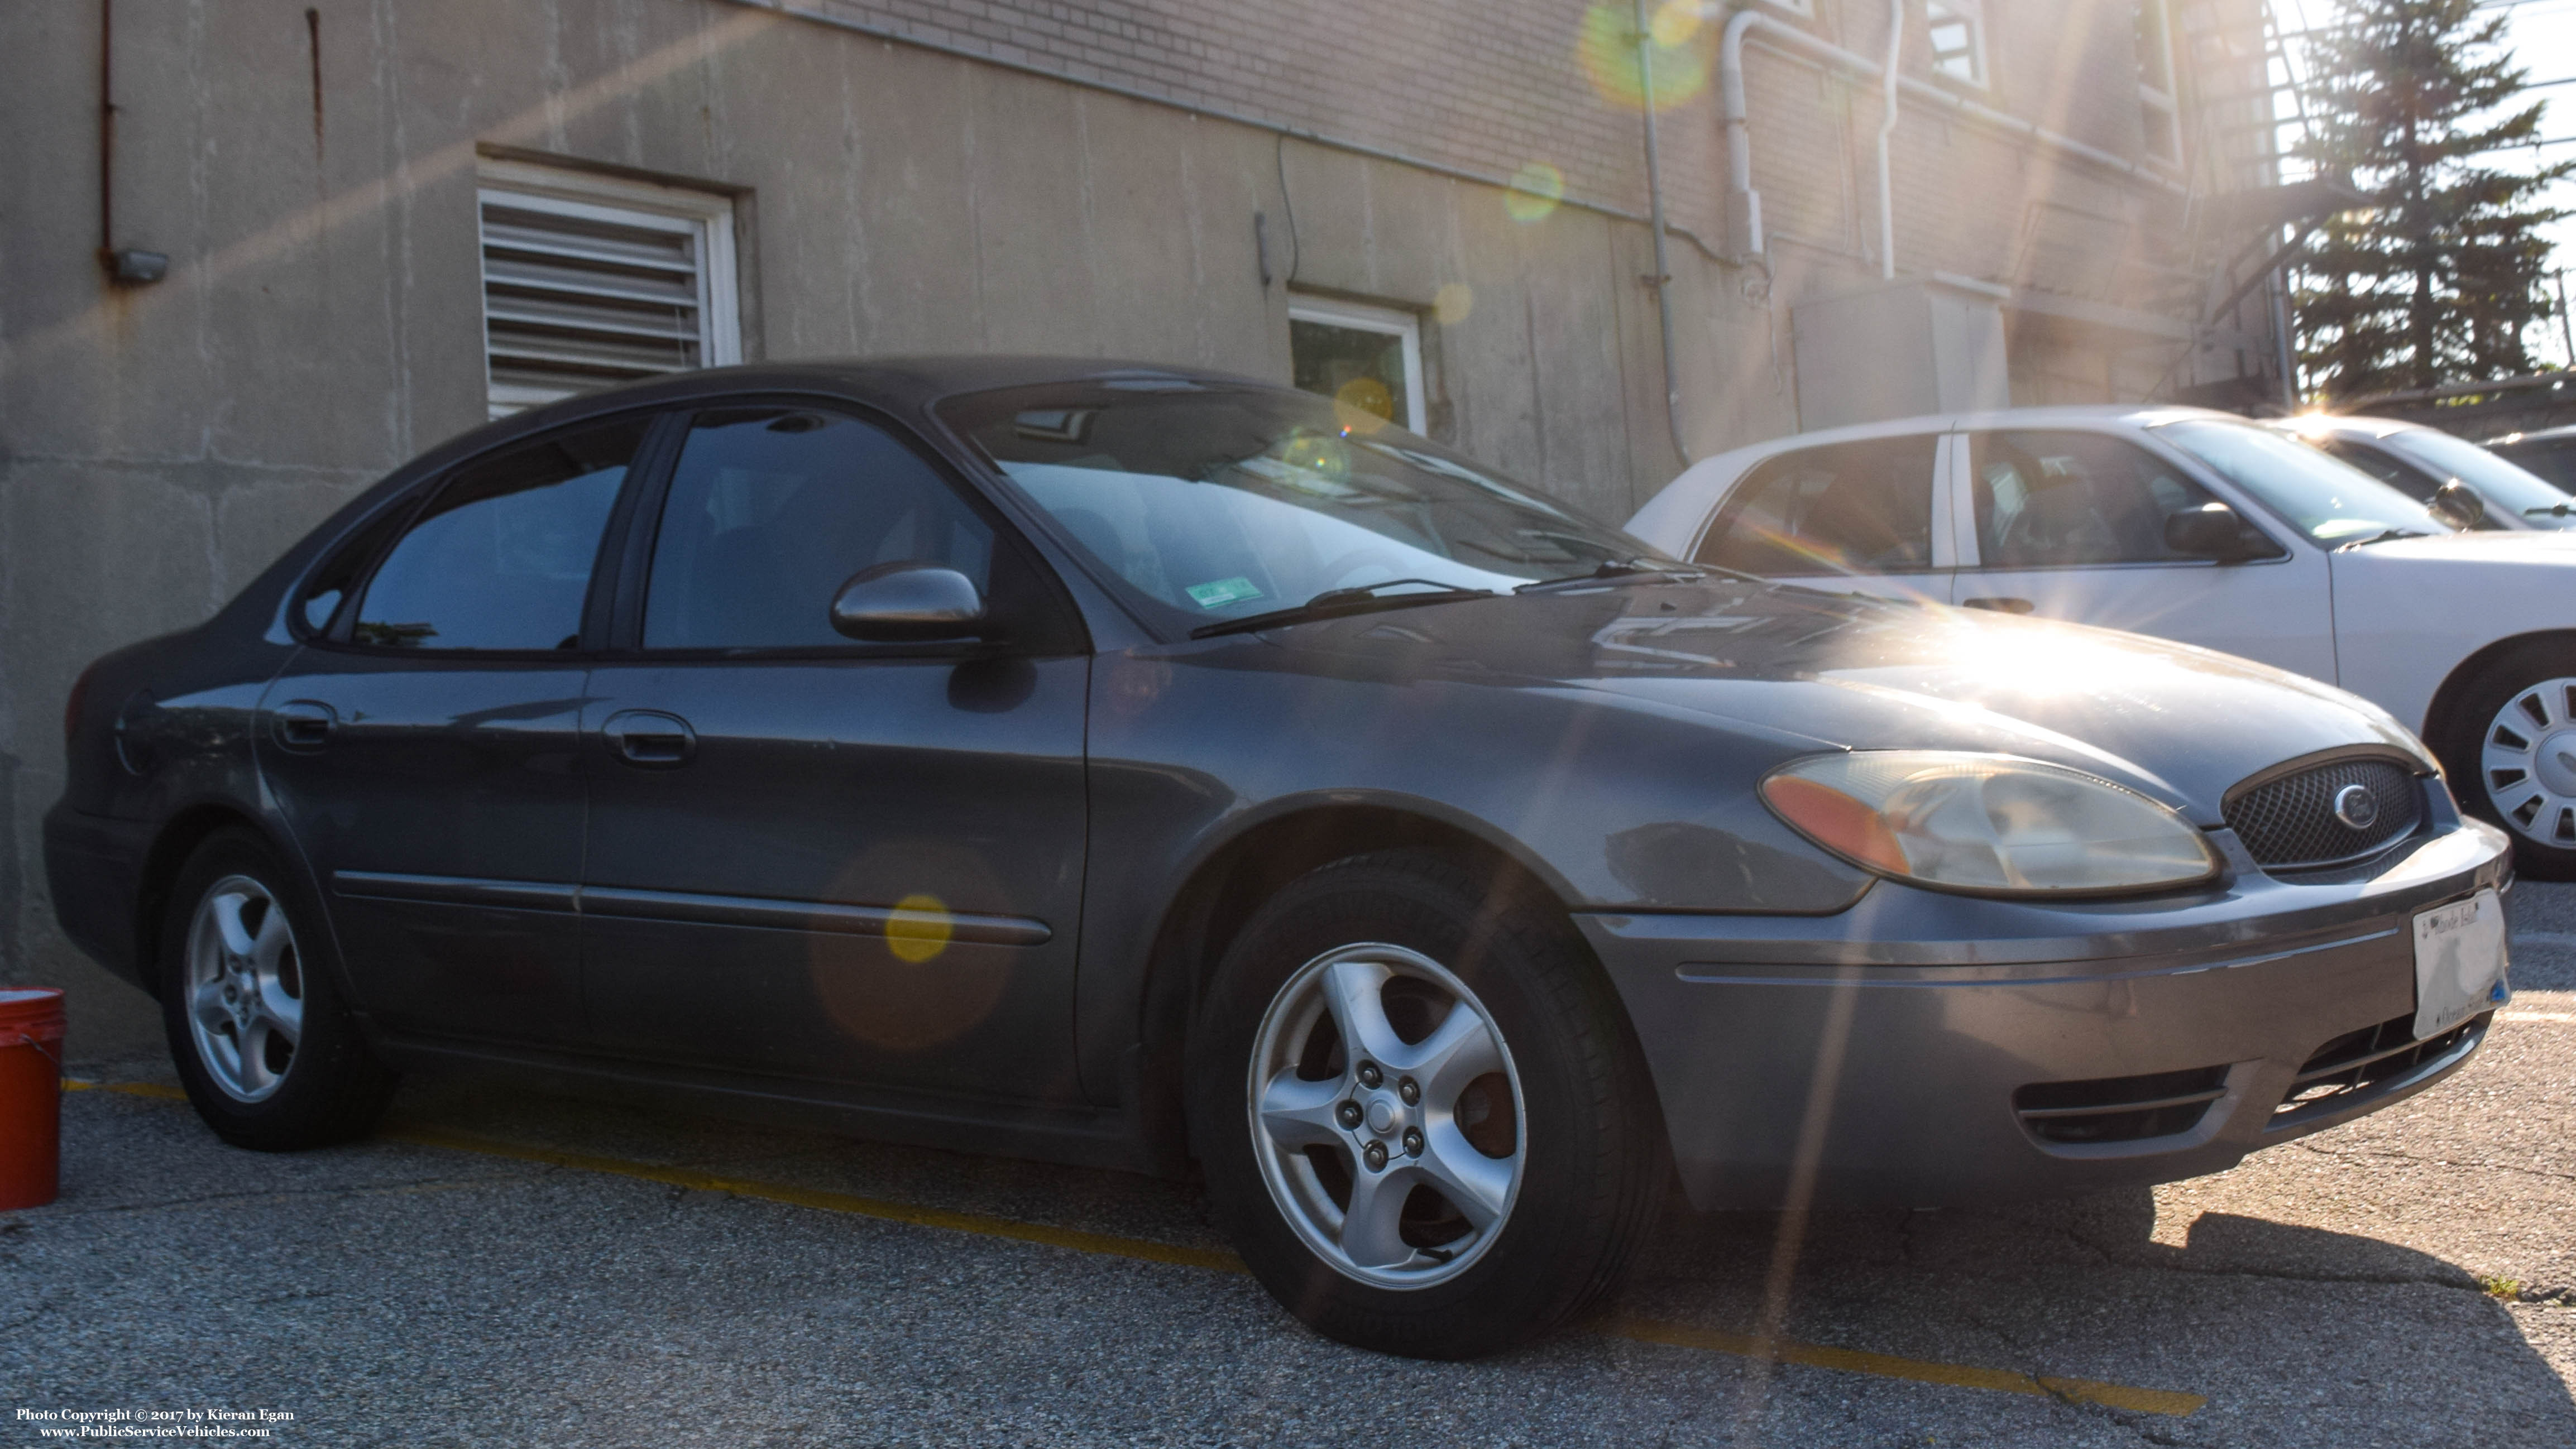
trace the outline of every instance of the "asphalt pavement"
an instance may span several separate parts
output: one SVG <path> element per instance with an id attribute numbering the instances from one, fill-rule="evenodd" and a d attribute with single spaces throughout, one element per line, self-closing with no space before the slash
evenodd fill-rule
<path id="1" fill-rule="evenodd" d="M 1976 1211 L 1667 1218 L 1622 1299 L 1600 1318 L 1525 1351 L 1473 1364 L 1423 1364 L 1352 1351 L 1308 1333 L 1235 1268 L 1186 1185 L 760 1128 L 489 1077 L 407 1083 L 383 1133 L 347 1148 L 278 1157 L 222 1147 L 174 1094 L 166 1061 L 125 1050 L 73 1060 L 62 1200 L 0 1217 L 0 1445 L 48 1442 L 44 1429 L 232 1431 L 297 1445 L 1429 1444 L 2044 1445 L 2563 1445 L 2576 1430 L 2576 887 L 2524 884 L 2513 896 L 2517 998 L 2472 1066 L 2438 1088 L 2379 1115 L 2261 1153 L 2230 1173 L 2155 1189 Z"/>

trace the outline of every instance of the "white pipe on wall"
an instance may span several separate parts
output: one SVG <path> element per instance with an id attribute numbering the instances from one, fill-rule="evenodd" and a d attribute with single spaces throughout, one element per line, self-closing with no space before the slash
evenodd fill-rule
<path id="1" fill-rule="evenodd" d="M 1891 147 L 1898 116 L 1901 46 L 1904 33 L 1905 0 L 1889 0 L 1887 49 L 1882 68 L 1882 114 L 1878 130 L 1876 154 L 1880 253 L 1883 280 L 1894 280 L 1896 276 Z"/>
<path id="2" fill-rule="evenodd" d="M 1743 57 L 1746 45 L 1756 40 L 1783 53 L 1821 62 L 1864 79 L 1885 79 L 1894 67 L 1844 49 L 1774 17 L 1747 8 L 1732 15 L 1722 38 L 1720 58 L 1721 116 L 1726 145 L 1731 209 L 1728 250 L 1737 257 L 1753 257 L 1766 251 L 1758 191 L 1754 187 Z M 1940 107 L 1964 119 L 2024 137 L 2042 147 L 2181 197 L 2190 195 L 2188 187 L 2150 168 L 2009 114 L 1966 99 L 1936 85 L 1897 72 L 1894 89 L 1906 97 Z M 1704 5 L 1703 14 L 1718 13 L 1719 5 Z"/>

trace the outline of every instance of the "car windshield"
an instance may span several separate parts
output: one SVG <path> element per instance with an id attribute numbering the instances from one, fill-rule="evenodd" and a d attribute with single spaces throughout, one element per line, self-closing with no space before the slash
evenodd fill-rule
<path id="1" fill-rule="evenodd" d="M 1149 378 L 1018 388 L 961 396 L 939 406 L 944 420 L 988 456 L 1066 534 L 1164 623 L 1184 630 L 1296 607 L 1336 590 L 1435 595 L 1458 588 L 1502 593 L 1532 583 L 1636 566 L 1687 569 L 1626 534 L 1367 412 L 1322 397 L 1255 385 Z"/>
<path id="2" fill-rule="evenodd" d="M 2212 419 L 2192 419 L 2157 426 L 2155 435 L 2195 458 L 2284 517 L 2314 541 L 2328 547 L 2391 536 L 2450 534 L 2456 530 L 2392 487 L 2291 437 L 2252 424 Z"/>
<path id="3" fill-rule="evenodd" d="M 2481 446 L 2436 429 L 2400 429 L 2377 440 L 2380 445 L 2446 479 L 2458 479 L 2473 488 L 2491 509 L 2554 524 L 2576 526 L 2576 520 L 2554 512 L 2576 500 L 2536 475 Z"/>

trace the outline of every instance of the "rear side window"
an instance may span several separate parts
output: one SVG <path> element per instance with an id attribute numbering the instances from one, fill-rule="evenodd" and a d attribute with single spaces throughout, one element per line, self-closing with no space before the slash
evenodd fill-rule
<path id="1" fill-rule="evenodd" d="M 1832 445 L 1784 455 L 1761 464 L 1738 485 L 1702 544 L 1697 562 L 1763 576 L 1919 572 L 1931 567 L 1932 506 L 1936 435 L 1924 435 Z"/>
<path id="2" fill-rule="evenodd" d="M 1981 563 L 1989 567 L 2037 567 L 2205 561 L 2169 549 L 2164 533 L 2170 515 L 2218 500 L 2156 455 L 2119 439 L 2096 433 L 2034 431 L 1980 433 L 1972 439 L 1973 500 Z"/>
<path id="3" fill-rule="evenodd" d="M 352 636 L 358 643 L 421 650 L 557 650 L 577 647 L 585 596 L 610 511 L 646 430 L 638 419 L 564 434 L 472 464 L 451 477 L 394 546 L 369 582 L 358 608 Z"/>
<path id="4" fill-rule="evenodd" d="M 644 621 L 644 646 L 653 649 L 796 649 L 850 645 L 830 624 L 831 603 L 850 577 L 877 564 L 908 561 L 938 564 L 962 573 L 991 597 L 995 532 L 922 457 L 877 426 L 843 414 L 801 407 L 755 406 L 703 412 L 693 420 L 671 482 L 654 547 Z"/>

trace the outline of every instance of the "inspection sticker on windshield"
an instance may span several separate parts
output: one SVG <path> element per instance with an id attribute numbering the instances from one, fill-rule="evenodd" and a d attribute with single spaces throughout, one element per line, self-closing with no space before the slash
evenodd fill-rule
<path id="1" fill-rule="evenodd" d="M 1214 609 L 1234 602 L 1262 598 L 1262 591 L 1246 577 L 1237 576 L 1222 580 L 1190 586 L 1184 591 L 1203 608 Z"/>
<path id="2" fill-rule="evenodd" d="M 2470 899 L 2419 913 L 2413 919 L 2418 1008 L 2413 1034 L 2418 1041 L 2438 1034 L 2479 1012 L 2511 998 L 2506 986 L 2507 942 L 2503 908 L 2497 891 L 2486 888 Z"/>

